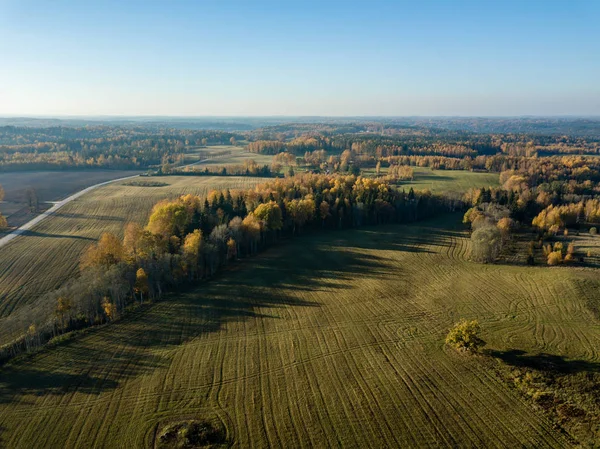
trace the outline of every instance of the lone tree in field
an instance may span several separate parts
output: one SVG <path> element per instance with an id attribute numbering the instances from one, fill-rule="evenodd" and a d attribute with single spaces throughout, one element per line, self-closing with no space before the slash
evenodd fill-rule
<path id="1" fill-rule="evenodd" d="M 446 343 L 454 347 L 459 350 L 474 352 L 477 352 L 481 347 L 485 346 L 486 342 L 482 340 L 479 336 L 481 329 L 477 320 L 470 321 L 463 319 L 455 324 L 446 337 Z"/>
<path id="2" fill-rule="evenodd" d="M 502 242 L 502 236 L 500 231 L 496 226 L 490 225 L 484 225 L 473 231 L 471 238 L 471 255 L 472 259 L 478 262 L 488 263 L 496 260 L 500 253 Z"/>

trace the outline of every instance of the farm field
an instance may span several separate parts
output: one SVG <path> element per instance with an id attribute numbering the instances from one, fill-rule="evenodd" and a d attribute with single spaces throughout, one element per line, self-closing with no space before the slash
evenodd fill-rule
<path id="1" fill-rule="evenodd" d="M 400 187 L 408 190 L 412 187 L 416 190 L 423 190 L 428 189 L 435 193 L 462 193 L 471 188 L 494 187 L 499 185 L 499 175 L 496 173 L 490 173 L 474 172 L 459 170 L 432 170 L 426 167 L 413 167 L 415 180 L 402 182 Z"/>
<path id="2" fill-rule="evenodd" d="M 241 146 L 219 145 L 214 145 L 212 146 L 204 147 L 189 151 L 186 155 L 186 164 L 190 164 L 202 160 L 199 152 L 205 152 L 214 153 L 217 157 L 206 161 L 201 165 L 216 165 L 220 166 L 225 165 L 240 165 L 249 160 L 253 160 L 260 165 L 270 165 L 272 161 L 272 156 L 253 153 L 247 151 Z M 226 151 L 231 152 L 232 153 L 221 157 L 217 155 Z"/>
<path id="3" fill-rule="evenodd" d="M 26 191 L 31 188 L 35 189 L 42 210 L 48 209 L 52 205 L 44 202 L 60 200 L 91 185 L 110 180 L 135 175 L 141 171 L 111 170 L 82 170 L 68 171 L 34 171 L 0 172 L 0 183 L 6 192 L 4 202 L 0 204 L 0 210 L 7 219 L 10 227 L 17 227 L 33 218 L 36 214 L 32 214 L 29 210 L 26 197 Z"/>
<path id="4" fill-rule="evenodd" d="M 18 237 L 0 250 L 0 316 L 7 316 L 22 305 L 33 303 L 38 296 L 55 289 L 76 272 L 82 252 L 91 243 L 97 240 L 103 232 L 121 233 L 125 223 L 134 221 L 145 224 L 154 204 L 163 198 L 173 198 L 185 193 L 204 194 L 213 189 L 226 188 L 245 188 L 262 181 L 262 178 L 234 177 L 183 177 L 170 176 L 166 177 L 139 178 L 139 182 L 154 182 L 168 184 L 161 187 L 144 187 L 129 185 L 132 181 L 124 181 L 101 187 L 68 204 L 26 234 Z M 0 330 L 0 343 L 5 342 L 7 328 Z"/>
<path id="5" fill-rule="evenodd" d="M 218 419 L 226 430 L 228 442 L 235 447 L 423 447 L 570 447 L 570 443 L 541 413 L 497 376 L 488 357 L 461 355 L 443 344 L 448 328 L 461 317 L 480 320 L 489 349 L 499 355 L 520 351 L 523 358 L 540 353 L 595 365 L 600 363 L 600 325 L 585 303 L 598 300 L 596 270 L 475 264 L 467 260 L 469 241 L 456 214 L 413 225 L 390 225 L 351 231 L 329 232 L 297 238 L 237 265 L 214 280 L 129 315 L 122 321 L 88 331 L 82 336 L 14 363 L 0 371 L 0 416 L 1 444 L 8 447 L 154 447 L 163 425 L 185 419 Z M 117 208 L 106 216 L 123 215 Z"/>

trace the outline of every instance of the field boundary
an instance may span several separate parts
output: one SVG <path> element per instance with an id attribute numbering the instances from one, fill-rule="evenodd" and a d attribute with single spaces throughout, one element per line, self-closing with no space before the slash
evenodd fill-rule
<path id="1" fill-rule="evenodd" d="M 113 183 L 139 177 L 139 174 L 106 181 L 93 185 L 71 195 L 60 201 L 54 202 L 53 206 L 46 211 L 43 212 L 31 220 L 12 231 L 0 239 L 0 248 L 6 245 L 12 240 L 28 231 L 45 219 L 56 213 L 61 208 L 65 205 L 87 193 L 99 187 Z"/>

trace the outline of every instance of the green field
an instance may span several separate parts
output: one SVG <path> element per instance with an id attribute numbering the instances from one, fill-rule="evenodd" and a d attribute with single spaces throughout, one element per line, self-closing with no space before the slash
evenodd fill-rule
<path id="1" fill-rule="evenodd" d="M 23 305 L 33 303 L 41 295 L 57 288 L 67 279 L 77 273 L 81 254 L 88 245 L 98 239 L 103 232 L 121 233 L 125 223 L 132 221 L 145 223 L 154 204 L 163 198 L 171 198 L 187 193 L 202 195 L 213 189 L 228 188 L 247 188 L 264 180 L 260 178 L 236 177 L 185 177 L 170 176 L 166 177 L 139 178 L 140 182 L 161 182 L 169 185 L 161 187 L 145 187 L 129 186 L 130 180 L 101 187 L 64 206 L 54 215 L 42 222 L 26 235 L 17 238 L 0 250 L 0 316 L 7 316 Z M 0 321 L 0 343 L 4 343 L 13 332 Z"/>
<path id="2" fill-rule="evenodd" d="M 253 160 L 260 165 L 271 165 L 273 156 L 253 153 L 246 151 L 244 147 L 239 146 L 221 145 L 211 145 L 213 146 L 203 147 L 191 150 L 186 153 L 186 158 L 185 163 L 190 164 L 198 161 L 203 160 L 201 154 L 207 152 L 215 155 L 214 159 L 210 159 L 202 163 L 202 166 L 216 166 L 231 165 L 240 165 L 249 160 Z M 219 154 L 227 151 L 231 152 L 231 154 L 219 156 Z"/>
<path id="3" fill-rule="evenodd" d="M 424 167 L 413 167 L 414 171 L 414 180 L 402 182 L 400 188 L 422 190 L 428 189 L 435 193 L 447 193 L 449 192 L 462 193 L 471 188 L 494 187 L 499 185 L 499 175 L 496 173 L 491 173 L 473 172 L 461 170 L 434 170 Z"/>
<path id="4" fill-rule="evenodd" d="M 0 373 L 0 426 L 3 447 L 155 447 L 155 437 L 164 424 L 183 419 L 219 419 L 226 429 L 229 443 L 235 447 L 570 447 L 570 443 L 548 418 L 496 374 L 494 358 L 459 354 L 443 344 L 448 328 L 461 317 L 480 319 L 489 349 L 500 357 L 522 350 L 522 359 L 542 352 L 570 361 L 599 365 L 600 325 L 585 303 L 598 300 L 596 270 L 475 264 L 467 260 L 469 241 L 456 215 L 429 222 L 323 233 L 295 239 L 239 264 L 216 279 L 130 315 L 120 322 L 87 331 L 85 335 L 5 367 Z"/>

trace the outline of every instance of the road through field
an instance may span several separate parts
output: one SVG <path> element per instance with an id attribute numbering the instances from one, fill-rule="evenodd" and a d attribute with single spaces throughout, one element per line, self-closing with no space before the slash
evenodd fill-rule
<path id="1" fill-rule="evenodd" d="M 99 187 L 113 183 L 138 177 L 141 175 L 133 175 L 131 176 L 123 177 L 99 183 L 86 188 L 60 201 L 54 203 L 52 207 L 16 229 L 0 239 L 0 249 L 18 236 L 21 235 L 30 230 L 39 223 L 57 212 L 60 208 L 85 194 Z M 205 159 L 176 168 L 179 170 L 183 169 L 189 166 L 197 165 L 207 161 L 210 159 Z"/>
<path id="2" fill-rule="evenodd" d="M 20 235 L 31 229 L 45 219 L 54 214 L 65 205 L 87 193 L 99 187 L 121 181 L 138 177 L 140 175 L 133 175 L 102 182 L 86 188 L 60 201 L 54 203 L 54 204 L 51 208 L 37 216 L 31 220 L 0 239 L 0 248 L 1 248 Z"/>

